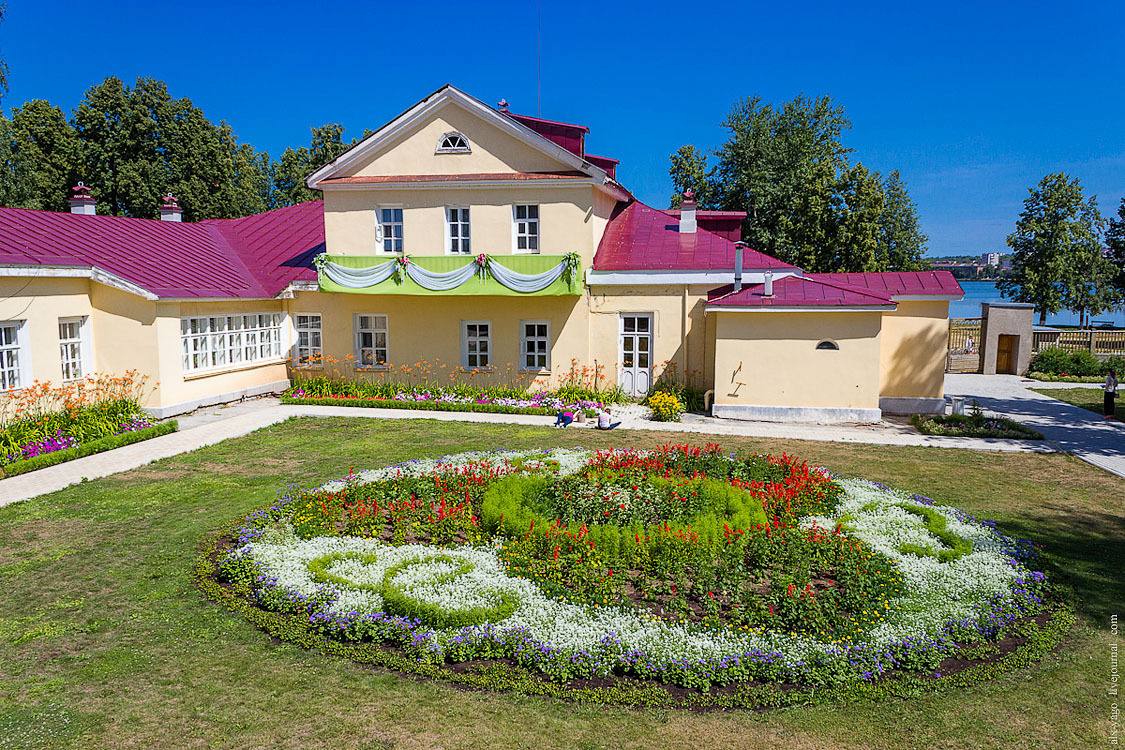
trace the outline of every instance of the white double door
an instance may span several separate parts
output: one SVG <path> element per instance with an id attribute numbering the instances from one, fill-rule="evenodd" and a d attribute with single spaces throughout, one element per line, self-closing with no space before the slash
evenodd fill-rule
<path id="1" fill-rule="evenodd" d="M 647 394 L 652 384 L 652 313 L 622 313 L 619 318 L 619 355 L 620 369 L 619 384 L 623 390 L 633 396 L 642 397 Z"/>

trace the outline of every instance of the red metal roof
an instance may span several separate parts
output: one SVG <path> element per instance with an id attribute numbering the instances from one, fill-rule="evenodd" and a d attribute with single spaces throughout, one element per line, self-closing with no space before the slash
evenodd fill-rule
<path id="1" fill-rule="evenodd" d="M 441 174 L 411 175 L 363 176 L 340 177 L 323 180 L 321 184 L 330 185 L 349 184 L 418 183 L 505 180 L 574 179 L 589 179 L 589 175 L 579 171 L 560 171 L 558 172 L 521 172 L 499 173 Z"/>
<path id="2" fill-rule="evenodd" d="M 324 248 L 323 202 L 315 201 L 238 219 L 226 219 L 187 223 L 108 216 L 91 216 L 0 207 L 0 264 L 95 267 L 117 276 L 160 297 L 273 297 L 295 279 L 316 279 L 310 259 Z"/>
<path id="3" fill-rule="evenodd" d="M 894 308 L 895 304 L 889 294 L 824 280 L 798 276 L 784 276 L 773 281 L 773 295 L 769 297 L 764 296 L 764 284 L 745 287 L 738 292 L 733 292 L 733 287 L 729 285 L 712 291 L 709 295 L 708 306 L 727 307 L 871 307 Z"/>
<path id="4" fill-rule="evenodd" d="M 585 159 L 584 138 L 590 129 L 584 126 L 547 120 L 503 111 L 503 114 L 580 157 Z"/>
<path id="5" fill-rule="evenodd" d="M 585 158 L 593 165 L 607 172 L 608 176 L 612 179 L 616 180 L 616 169 L 619 164 L 619 160 L 615 159 L 587 154 Z"/>
<path id="6" fill-rule="evenodd" d="M 593 268 L 600 271 L 694 270 L 701 271 L 734 270 L 735 242 L 700 227 L 695 233 L 680 234 L 678 219 L 665 212 L 654 209 L 637 201 L 628 203 L 619 203 L 608 223 L 595 256 Z M 794 266 L 749 248 L 744 249 L 743 269 L 794 269 Z"/>
<path id="7" fill-rule="evenodd" d="M 949 271 L 922 271 L 917 272 L 848 273 L 806 274 L 810 278 L 820 279 L 881 292 L 887 292 L 894 296 L 954 296 L 960 298 L 964 293 L 959 284 Z"/>

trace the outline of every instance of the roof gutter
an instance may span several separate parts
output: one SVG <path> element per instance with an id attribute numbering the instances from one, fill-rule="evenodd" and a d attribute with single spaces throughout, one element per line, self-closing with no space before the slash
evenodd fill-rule
<path id="1" fill-rule="evenodd" d="M 160 299 L 158 295 L 121 277 L 95 266 L 27 265 L 6 265 L 0 265 L 0 277 L 47 278 L 83 278 L 153 301 Z"/>

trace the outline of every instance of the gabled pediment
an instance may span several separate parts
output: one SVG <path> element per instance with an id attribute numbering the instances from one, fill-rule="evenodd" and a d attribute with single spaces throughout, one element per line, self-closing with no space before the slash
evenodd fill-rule
<path id="1" fill-rule="evenodd" d="M 306 184 L 313 189 L 323 188 L 326 180 L 378 178 L 400 175 L 460 175 L 581 173 L 601 184 L 609 181 L 605 171 L 451 85 L 446 85 L 407 110 L 334 160 L 309 176 Z"/>

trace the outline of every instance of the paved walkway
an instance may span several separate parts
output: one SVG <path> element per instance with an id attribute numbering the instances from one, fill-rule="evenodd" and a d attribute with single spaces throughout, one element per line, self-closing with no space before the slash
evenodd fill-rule
<path id="1" fill-rule="evenodd" d="M 241 436 L 293 417 L 353 417 L 387 419 L 431 419 L 440 421 L 512 424 L 550 426 L 555 418 L 531 415 L 425 411 L 323 406 L 284 406 L 276 398 L 263 398 L 225 406 L 209 407 L 179 418 L 179 432 L 0 481 L 0 506 L 56 491 L 72 484 L 136 468 L 152 462 Z M 685 434 L 745 436 L 815 441 L 939 447 L 1012 452 L 1052 452 L 1055 448 L 1038 442 L 925 436 L 903 425 L 826 425 L 735 421 L 693 416 L 683 423 L 661 423 L 637 419 L 626 419 L 618 430 L 640 429 Z M 567 429 L 590 429 L 592 424 L 576 424 Z"/>
<path id="2" fill-rule="evenodd" d="M 1066 388 L 1081 387 L 1100 388 L 1099 384 L 1044 383 L 1010 375 L 949 374 L 945 380 L 946 396 L 964 396 L 969 399 L 976 399 L 985 409 L 1014 419 L 1039 431 L 1061 450 L 1117 475 L 1125 478 L 1125 424 L 1115 421 L 1103 421 L 1100 415 L 1033 391 L 1028 388 Z"/>

